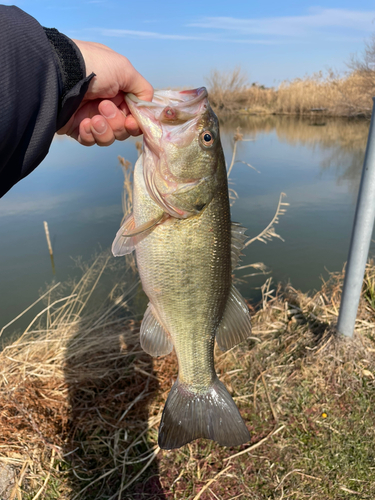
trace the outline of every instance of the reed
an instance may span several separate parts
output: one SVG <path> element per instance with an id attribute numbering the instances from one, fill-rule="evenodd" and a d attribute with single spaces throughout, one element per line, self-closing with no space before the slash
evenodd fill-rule
<path id="1" fill-rule="evenodd" d="M 314 115 L 356 117 L 371 117 L 372 105 L 372 98 L 375 93 L 375 70 L 357 68 L 345 75 L 339 75 L 329 70 L 325 75 L 321 72 L 314 75 L 283 82 L 276 88 L 266 88 L 255 83 L 250 85 L 239 67 L 231 72 L 212 71 L 207 80 L 211 105 L 219 116 L 224 117 L 234 114 L 278 114 L 301 115 Z"/>
<path id="2" fill-rule="evenodd" d="M 268 112 L 272 112 L 275 99 L 275 93 L 273 89 L 267 89 L 256 84 L 250 86 L 246 76 L 238 66 L 231 72 L 212 70 L 207 80 L 210 103 L 214 110 L 219 116 L 223 117 L 236 113 L 248 113 L 252 114 Z"/>

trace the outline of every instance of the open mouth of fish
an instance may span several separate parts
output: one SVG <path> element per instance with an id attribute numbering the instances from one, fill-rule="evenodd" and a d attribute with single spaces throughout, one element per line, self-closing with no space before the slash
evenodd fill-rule
<path id="1" fill-rule="evenodd" d="M 158 205 L 167 213 L 173 217 L 180 218 L 185 218 L 199 212 L 193 206 L 186 209 L 180 209 L 174 205 L 172 201 L 204 183 L 206 179 L 201 177 L 197 178 L 191 177 L 184 178 L 182 182 L 172 171 L 166 149 L 166 145 L 175 147 L 177 151 L 188 146 L 197 137 L 197 127 L 202 116 L 209 106 L 207 98 L 208 94 L 205 86 L 192 90 L 174 91 L 170 90 L 156 91 L 152 102 L 139 100 L 135 95 L 130 93 L 125 95 L 125 100 L 132 114 L 142 131 L 144 136 L 143 149 L 144 178 L 149 194 Z"/>

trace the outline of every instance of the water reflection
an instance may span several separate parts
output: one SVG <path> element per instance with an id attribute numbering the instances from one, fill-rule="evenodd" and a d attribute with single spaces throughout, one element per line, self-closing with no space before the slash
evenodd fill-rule
<path id="1" fill-rule="evenodd" d="M 320 287 L 322 275 L 327 277 L 327 271 L 339 271 L 346 261 L 357 195 L 362 169 L 369 126 L 368 121 L 325 118 L 320 116 L 305 118 L 296 118 L 284 116 L 240 116 L 220 124 L 226 137 L 239 125 L 244 136 L 253 140 L 244 144 L 238 154 L 238 158 L 247 160 L 261 172 L 259 176 L 241 171 L 234 180 L 240 198 L 233 208 L 233 218 L 242 222 L 248 229 L 247 234 L 253 236 L 261 231 L 272 218 L 280 191 L 286 191 L 290 205 L 287 213 L 280 221 L 277 232 L 285 239 L 285 243 L 275 241 L 265 246 L 257 242 L 249 247 L 244 264 L 259 261 L 263 262 L 271 269 L 274 281 L 291 282 L 294 286 L 306 292 Z M 242 285 L 241 290 L 245 296 L 259 298 L 259 288 L 262 284 L 262 278 L 254 278 L 247 285 Z"/>
<path id="2" fill-rule="evenodd" d="M 237 127 L 241 127 L 241 131 L 256 138 L 259 134 L 276 131 L 278 137 L 281 141 L 286 140 L 290 145 L 302 144 L 308 146 L 313 146 L 318 144 L 324 147 L 331 147 L 335 145 L 339 145 L 347 150 L 365 145 L 369 127 L 369 121 L 365 120 L 351 120 L 340 118 L 333 118 L 317 116 L 308 117 L 295 117 L 275 115 L 255 116 L 250 116 L 238 115 L 220 122 L 221 132 L 228 133 L 232 133 Z"/>
<path id="3" fill-rule="evenodd" d="M 240 116 L 232 117 L 228 120 L 221 122 L 221 130 L 229 135 L 237 127 L 241 127 L 241 132 L 254 139 L 261 134 L 275 132 L 280 142 L 285 142 L 293 146 L 303 146 L 313 150 L 317 149 L 328 153 L 319 162 L 322 172 L 333 169 L 338 184 L 347 183 L 353 196 L 357 195 L 363 163 L 369 127 L 369 120 L 351 120 L 339 118 L 331 118 L 315 115 L 307 118 L 271 115 L 265 116 Z"/>
<path id="4" fill-rule="evenodd" d="M 247 227 L 249 237 L 254 237 L 266 227 L 274 215 L 280 193 L 285 192 L 290 206 L 277 227 L 277 231 L 286 242 L 274 241 L 266 245 L 256 242 L 248 247 L 243 264 L 262 262 L 268 266 L 275 281 L 291 281 L 294 286 L 306 291 L 320 286 L 320 275 L 325 273 L 325 268 L 335 271 L 340 270 L 346 259 L 355 207 L 355 200 L 361 173 L 369 122 L 312 116 L 308 118 L 281 116 L 247 116 L 240 115 L 221 123 L 221 135 L 227 161 L 231 159 L 234 133 L 239 125 L 245 137 L 253 140 L 239 144 L 237 158 L 253 165 L 260 174 L 241 163 L 236 164 L 230 176 L 239 198 L 233 207 L 233 219 Z M 49 154 L 40 167 L 8 193 L 0 202 L 0 327 L 10 321 L 37 299 L 40 292 L 53 278 L 43 227 L 44 219 L 49 223 L 56 267 L 56 281 L 66 281 L 69 277 L 74 278 L 80 272 L 75 268 L 73 258 L 80 256 L 88 261 L 96 250 L 109 248 L 117 231 L 122 217 L 121 196 L 123 176 L 116 156 L 126 157 L 133 165 L 138 157 L 134 141 L 117 142 L 108 148 L 83 148 L 72 140 L 58 140 L 53 143 Z M 265 277 L 253 277 L 241 289 L 244 296 L 256 300 Z M 15 326 L 22 329 L 31 318 L 26 315 Z"/>

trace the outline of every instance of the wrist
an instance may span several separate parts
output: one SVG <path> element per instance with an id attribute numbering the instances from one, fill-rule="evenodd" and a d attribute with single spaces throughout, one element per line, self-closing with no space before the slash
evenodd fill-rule
<path id="1" fill-rule="evenodd" d="M 107 54 L 114 52 L 106 46 L 102 44 L 94 42 L 90 42 L 73 39 L 72 41 L 77 47 L 81 54 L 85 64 L 86 70 L 86 76 L 95 73 L 99 70 L 98 65 L 103 57 L 103 50 L 105 50 Z"/>

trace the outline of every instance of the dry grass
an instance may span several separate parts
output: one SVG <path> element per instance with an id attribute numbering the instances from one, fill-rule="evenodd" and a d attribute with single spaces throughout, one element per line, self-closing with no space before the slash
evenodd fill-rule
<path id="1" fill-rule="evenodd" d="M 107 256 L 101 255 L 68 296 L 53 305 L 53 292 L 39 321 L 16 342 L 0 352 L 1 442 L 0 461 L 15 468 L 18 480 L 14 490 L 15 498 L 33 498 L 41 490 L 45 498 L 213 499 L 250 498 L 310 498 L 313 491 L 320 498 L 351 498 L 348 489 L 365 498 L 373 498 L 375 492 L 374 451 L 374 383 L 375 375 L 374 298 L 375 267 L 368 266 L 354 340 L 344 340 L 333 335 L 339 305 L 342 275 L 332 275 L 317 294 L 310 298 L 290 287 L 283 291 L 273 288 L 269 279 L 264 286 L 262 303 L 253 312 L 253 339 L 225 354 L 216 351 L 216 370 L 238 404 L 251 432 L 252 443 L 236 448 L 223 448 L 212 442 L 199 440 L 175 451 L 160 451 L 157 445 L 157 429 L 163 404 L 178 371 L 174 355 L 153 360 L 140 349 L 138 338 L 138 323 L 125 319 L 126 297 L 114 291 L 100 310 L 89 312 L 90 294 L 107 266 Z"/>
<path id="2" fill-rule="evenodd" d="M 237 450 L 223 449 L 212 443 L 196 442 L 178 452 L 168 452 L 167 463 L 159 468 L 163 484 L 168 490 L 178 472 L 180 477 L 169 498 L 195 498 L 196 493 L 229 464 L 231 466 L 211 488 L 205 499 L 219 498 L 228 499 L 236 497 L 257 499 L 306 498 L 342 499 L 357 495 L 361 498 L 374 498 L 375 474 L 373 470 L 374 418 L 374 338 L 374 312 L 362 301 L 356 335 L 352 341 L 334 337 L 332 326 L 336 321 L 341 287 L 341 276 L 334 274 L 315 296 L 309 297 L 290 288 L 281 295 L 275 289 L 272 294 L 268 282 L 263 291 L 263 304 L 253 317 L 254 336 L 259 340 L 237 348 L 226 355 L 218 353 L 217 369 L 223 381 L 230 389 L 252 433 L 252 443 Z M 374 270 L 369 268 L 367 272 L 373 275 Z"/>
<path id="3" fill-rule="evenodd" d="M 318 114 L 326 116 L 365 117 L 371 116 L 372 106 L 372 99 L 375 89 L 375 70 L 356 68 L 350 73 L 344 76 L 336 74 L 331 71 L 326 74 L 321 72 L 305 78 L 282 82 L 277 89 L 269 88 L 256 84 L 249 85 L 246 78 L 237 67 L 232 73 L 213 71 L 207 80 L 209 91 L 210 103 L 219 116 L 224 117 L 233 114 L 281 114 L 304 115 Z"/>
<path id="4" fill-rule="evenodd" d="M 137 286 L 137 282 L 124 294 L 118 285 L 111 292 L 100 308 L 89 308 L 97 287 L 109 264 L 109 254 L 101 254 L 86 271 L 80 281 L 68 294 L 54 300 L 55 289 L 49 294 L 44 312 L 19 339 L 1 352 L 0 395 L 2 406 L 0 414 L 1 435 L 0 440 L 0 461 L 27 464 L 22 482 L 25 498 L 32 497 L 49 473 L 51 478 L 60 475 L 64 480 L 58 484 L 61 498 L 71 498 L 93 479 L 104 474 L 108 484 L 118 483 L 119 489 L 126 476 L 120 472 L 127 466 L 127 471 L 134 469 L 147 453 L 153 453 L 141 436 L 153 425 L 151 416 L 148 412 L 147 403 L 158 382 L 151 375 L 152 362 L 141 350 L 137 341 L 138 325 L 132 319 L 123 319 L 128 309 L 128 301 Z M 69 468 L 66 461 L 68 455 Z"/>
<path id="5" fill-rule="evenodd" d="M 45 307 L 19 339 L 0 352 L 0 461 L 10 475 L 13 470 L 16 478 L 5 499 L 72 499 L 199 500 L 246 498 L 257 499 L 325 499 L 374 498 L 375 494 L 375 309 L 375 267 L 371 263 L 367 268 L 354 339 L 343 339 L 335 335 L 342 280 L 342 274 L 331 275 L 320 291 L 311 297 L 289 287 L 283 291 L 267 280 L 262 291 L 262 303 L 252 307 L 253 336 L 249 341 L 224 354 L 216 349 L 216 370 L 238 405 L 251 433 L 251 443 L 235 448 L 223 448 L 210 441 L 198 440 L 178 450 L 162 451 L 157 447 L 157 430 L 163 406 L 177 372 L 175 354 L 153 360 L 141 350 L 139 343 L 139 322 L 131 318 L 131 304 L 143 301 L 132 272 L 127 283 L 120 276 L 121 267 L 133 269 L 134 261 L 117 260 L 117 283 L 99 307 L 95 295 L 113 262 L 105 252 L 96 258 L 77 284 L 69 286 L 57 285 L 44 296 Z M 129 165 L 121 158 L 125 171 L 125 190 L 130 194 L 131 178 Z M 275 221 L 283 209 L 281 197 Z M 234 138 L 236 142 L 243 139 L 239 131 Z M 131 207 L 125 196 L 124 209 Z"/>
<path id="6" fill-rule="evenodd" d="M 249 85 L 246 77 L 238 66 L 231 72 L 221 72 L 214 69 L 207 79 L 207 83 L 210 103 L 216 113 L 221 117 L 233 114 L 244 113 L 256 114 L 258 113 L 271 112 L 275 104 L 276 97 L 274 89 L 267 89 L 262 86 L 258 86 L 257 84 Z"/>
<path id="7" fill-rule="evenodd" d="M 372 93 L 375 83 L 375 70 L 372 76 L 372 87 L 368 85 L 368 79 L 363 72 L 355 71 L 344 77 L 330 73 L 326 76 L 321 73 L 302 79 L 297 79 L 290 82 L 285 82 L 280 85 L 277 92 L 276 112 L 284 114 L 296 114 L 301 115 L 310 113 L 314 110 L 319 110 L 322 114 L 330 116 L 371 116 L 372 106 Z"/>

